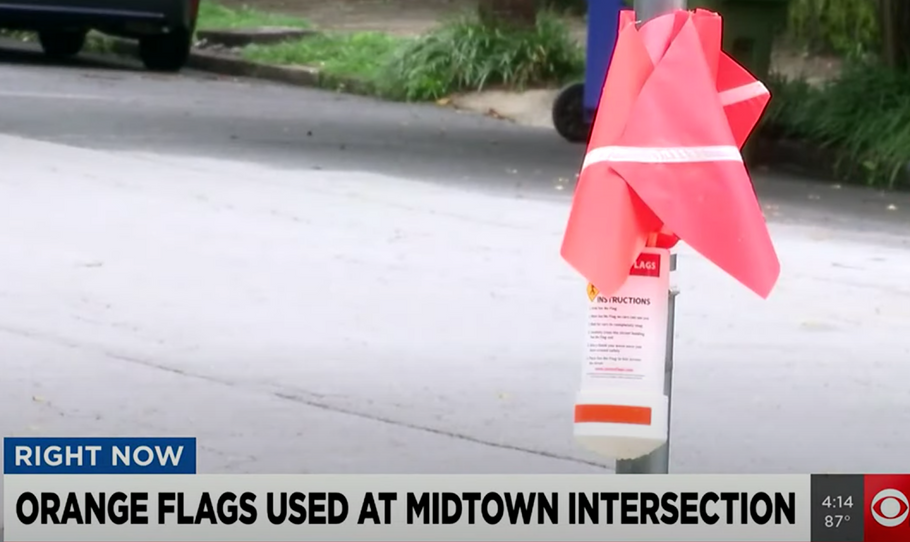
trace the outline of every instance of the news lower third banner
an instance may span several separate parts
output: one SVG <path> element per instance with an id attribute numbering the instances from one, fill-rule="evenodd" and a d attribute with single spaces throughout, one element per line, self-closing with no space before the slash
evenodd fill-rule
<path id="1" fill-rule="evenodd" d="M 196 475 L 196 439 L 8 438 L 4 440 L 3 521 L 6 542 L 466 542 L 635 542 L 910 542 L 910 475 L 257 475 Z"/>

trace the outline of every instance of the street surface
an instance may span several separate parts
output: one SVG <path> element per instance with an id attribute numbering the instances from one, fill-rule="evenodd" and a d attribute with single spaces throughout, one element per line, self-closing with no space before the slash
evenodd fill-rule
<path id="1" fill-rule="evenodd" d="M 578 449 L 571 437 L 572 406 L 580 371 L 587 299 L 584 282 L 558 257 L 574 176 L 584 149 L 561 141 L 556 134 L 433 106 L 390 104 L 357 97 L 187 72 L 179 76 L 152 75 L 128 65 L 96 63 L 49 64 L 31 50 L 7 46 L 0 55 L 0 225 L 0 435 L 188 435 L 200 438 L 200 470 L 208 472 L 594 473 L 613 466 Z M 680 249 L 672 460 L 673 472 L 765 473 L 907 471 L 910 445 L 910 304 L 908 232 L 910 198 L 758 173 L 756 178 L 784 270 L 772 299 L 763 302 L 684 246 Z"/>

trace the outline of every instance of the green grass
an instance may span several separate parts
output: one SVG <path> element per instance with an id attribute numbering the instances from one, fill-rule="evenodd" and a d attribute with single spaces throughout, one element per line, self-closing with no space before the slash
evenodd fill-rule
<path id="1" fill-rule="evenodd" d="M 376 32 L 359 32 L 347 34 L 318 34 L 304 39 L 269 45 L 252 45 L 245 48 L 241 53 L 244 58 L 265 63 L 283 65 L 303 65 L 319 67 L 328 84 L 334 84 L 343 79 L 357 79 L 368 85 L 375 85 L 381 78 L 382 71 L 397 49 L 403 46 L 407 40 Z"/>
<path id="2" fill-rule="evenodd" d="M 16 30 L 0 29 L 0 36 L 14 40 L 21 41 L 33 41 L 36 37 L 34 32 L 22 31 Z"/>
<path id="3" fill-rule="evenodd" d="M 877 64 L 855 62 L 849 64 L 839 78 L 820 88 L 813 88 L 801 82 L 771 81 L 773 97 L 764 121 L 765 126 L 784 135 L 799 138 L 834 150 L 839 158 L 836 168 L 845 179 L 859 180 L 868 185 L 883 188 L 910 188 L 900 185 L 910 164 L 910 74 L 895 72 Z"/>
<path id="4" fill-rule="evenodd" d="M 584 67 L 584 52 L 571 38 L 565 25 L 558 18 L 544 13 L 534 29 L 492 28 L 481 24 L 473 17 L 455 20 L 422 37 L 406 39 L 378 33 L 328 34 L 280 44 L 247 47 L 241 53 L 247 59 L 274 64 L 319 66 L 328 84 L 333 86 L 342 79 L 356 79 L 372 92 L 389 98 L 412 101 L 436 100 L 457 92 L 481 90 L 492 87 L 520 89 L 529 87 L 553 86 L 581 77 Z"/>
<path id="5" fill-rule="evenodd" d="M 200 7 L 197 25 L 198 29 L 222 29 L 249 28 L 273 26 L 299 28 L 311 28 L 311 23 L 302 18 L 261 11 L 245 6 L 234 8 L 228 7 L 220 3 L 209 0 L 203 0 Z"/>

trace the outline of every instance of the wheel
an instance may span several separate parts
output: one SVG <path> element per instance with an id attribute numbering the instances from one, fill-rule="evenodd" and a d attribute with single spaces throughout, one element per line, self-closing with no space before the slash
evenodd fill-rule
<path id="1" fill-rule="evenodd" d="M 553 122 L 557 132 L 568 141 L 578 143 L 588 141 L 590 126 L 585 120 L 584 97 L 584 83 L 574 83 L 561 90 L 554 103 L 552 112 Z"/>
<path id="2" fill-rule="evenodd" d="M 85 45 L 87 32 L 83 31 L 63 30 L 54 30 L 52 31 L 40 31 L 38 34 L 40 44 L 45 54 L 51 57 L 58 58 L 65 58 L 77 55 Z"/>
<path id="3" fill-rule="evenodd" d="M 192 45 L 192 32 L 185 29 L 176 29 L 168 33 L 140 38 L 139 49 L 139 55 L 141 60 L 146 68 L 153 71 L 174 72 L 179 71 L 188 60 Z"/>

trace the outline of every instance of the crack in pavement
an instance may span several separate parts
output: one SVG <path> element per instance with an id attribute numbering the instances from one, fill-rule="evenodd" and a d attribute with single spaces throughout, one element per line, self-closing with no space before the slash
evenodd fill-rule
<path id="1" fill-rule="evenodd" d="M 445 437 L 499 449 L 519 452 L 541 457 L 601 468 L 610 472 L 610 467 L 602 463 L 526 447 L 491 441 L 465 434 L 408 422 L 329 404 L 329 403 L 305 397 L 298 393 L 266 390 L 259 388 L 245 386 L 237 382 L 215 376 L 192 372 L 133 356 L 109 351 L 101 346 L 78 342 L 60 336 L 18 328 L 6 325 L 0 325 L 0 333 L 52 344 L 80 351 L 96 353 L 108 358 L 178 375 L 228 387 L 268 394 L 282 400 L 326 411 Z"/>

